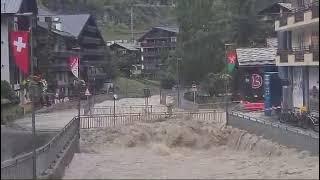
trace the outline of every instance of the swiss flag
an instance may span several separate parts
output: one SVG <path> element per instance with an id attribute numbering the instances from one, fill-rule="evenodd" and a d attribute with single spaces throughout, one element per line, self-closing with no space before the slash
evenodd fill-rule
<path id="1" fill-rule="evenodd" d="M 14 56 L 15 63 L 20 70 L 25 74 L 28 75 L 29 73 L 29 66 L 30 62 L 29 51 L 29 32 L 27 31 L 13 31 L 15 32 L 10 32 L 10 42 L 13 58 Z"/>
<path id="2" fill-rule="evenodd" d="M 237 59 L 236 51 L 229 51 L 227 54 L 228 63 L 231 64 L 235 64 Z"/>

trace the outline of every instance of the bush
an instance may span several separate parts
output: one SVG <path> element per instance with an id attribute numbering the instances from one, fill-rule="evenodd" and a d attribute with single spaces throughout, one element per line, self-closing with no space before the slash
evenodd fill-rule
<path id="1" fill-rule="evenodd" d="M 11 101 L 11 103 L 16 104 L 20 103 L 19 102 L 19 98 L 15 93 L 13 89 L 11 88 L 10 84 L 6 81 L 2 80 L 1 83 L 1 98 L 3 98 L 7 99 Z"/>
<path id="2" fill-rule="evenodd" d="M 174 78 L 172 78 L 168 76 L 166 78 L 162 78 L 160 82 L 160 84 L 161 88 L 166 89 L 170 89 L 174 86 L 175 82 Z"/>

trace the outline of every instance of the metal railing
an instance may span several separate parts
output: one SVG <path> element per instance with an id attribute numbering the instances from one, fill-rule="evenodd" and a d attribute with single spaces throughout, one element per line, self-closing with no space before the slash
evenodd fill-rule
<path id="1" fill-rule="evenodd" d="M 286 131 L 290 131 L 298 134 L 302 134 L 310 137 L 319 139 L 319 136 L 318 136 L 314 133 L 315 134 L 306 132 L 308 131 L 301 130 L 297 128 L 292 127 L 285 125 L 283 125 L 277 122 L 267 121 L 268 120 L 258 119 L 258 118 L 247 115 L 241 112 L 232 111 L 228 113 L 228 117 L 230 118 L 234 117 L 233 118 L 243 119 L 252 120 L 252 121 L 261 123 L 265 125 L 268 125 L 274 127 L 279 128 Z"/>
<path id="2" fill-rule="evenodd" d="M 158 112 L 162 112 L 166 111 L 167 107 L 163 106 L 153 105 L 144 106 L 146 105 L 135 105 L 131 106 L 116 106 L 115 109 L 116 112 L 115 113 L 119 114 L 132 113 L 149 113 Z M 95 106 L 90 109 L 90 114 L 93 115 L 99 115 L 114 114 L 114 110 L 114 106 Z"/>
<path id="3" fill-rule="evenodd" d="M 123 114 L 111 115 L 113 114 L 103 115 L 81 116 L 80 124 L 80 128 L 84 129 L 97 128 L 101 128 L 118 126 L 132 124 L 136 122 L 152 122 L 160 119 L 167 118 L 185 118 L 187 117 L 195 120 L 210 121 L 216 121 L 214 122 L 225 124 L 226 122 L 225 112 L 217 110 L 210 110 L 212 111 L 192 112 L 175 112 L 171 113 L 165 112 L 160 113 L 144 114 L 140 113 L 130 114 Z"/>
<path id="4" fill-rule="evenodd" d="M 75 137 L 76 139 L 79 135 L 79 124 L 80 122 L 78 117 L 75 117 L 51 140 L 45 145 L 41 147 L 36 150 L 36 159 L 37 165 L 36 167 L 37 177 L 44 176 L 46 175 L 46 171 L 54 166 L 60 156 L 59 154 L 65 150 Z M 33 166 L 32 163 L 32 156 L 33 158 L 32 152 L 30 152 L 17 157 L 12 159 L 7 160 L 1 163 L 1 179 L 32 179 Z"/>

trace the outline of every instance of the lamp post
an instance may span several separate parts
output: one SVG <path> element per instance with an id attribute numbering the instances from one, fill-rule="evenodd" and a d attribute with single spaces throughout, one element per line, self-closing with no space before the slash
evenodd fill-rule
<path id="1" fill-rule="evenodd" d="M 93 66 L 88 67 L 90 68 L 90 76 L 93 76 L 93 95 L 92 93 L 93 101 L 93 105 L 92 103 L 93 107 L 95 103 L 95 85 L 96 87 L 95 79 L 96 81 L 95 76 L 96 76 L 95 67 Z"/>
<path id="2" fill-rule="evenodd" d="M 178 94 L 177 92 L 178 95 L 178 99 L 177 97 L 178 103 L 177 102 L 178 106 L 179 109 L 180 105 L 180 72 L 179 61 L 181 61 L 181 58 L 177 58 L 177 62 L 176 60 L 177 66 L 176 64 L 177 68 L 177 76 L 178 86 L 177 84 Z"/>
<path id="3" fill-rule="evenodd" d="M 114 94 L 113 96 L 114 106 L 113 110 L 114 120 L 114 127 L 115 125 L 116 113 L 115 115 L 116 111 L 115 113 L 116 108 L 115 103 L 118 97 L 117 94 Z"/>
<path id="4" fill-rule="evenodd" d="M 35 98 L 34 99 L 35 93 L 35 85 L 33 81 L 33 79 L 30 84 L 31 95 L 31 99 L 32 117 L 32 125 L 33 149 L 32 157 L 33 159 L 33 166 L 32 171 L 33 179 L 37 179 L 36 164 L 36 138 L 35 119 L 35 106 L 34 102 Z M 34 70 L 33 66 L 34 66 L 33 47 L 33 32 L 35 13 L 34 15 L 31 11 L 30 13 L 18 13 L 14 15 L 17 16 L 25 16 L 29 17 L 30 29 L 30 52 L 31 68 L 30 72 L 32 79 L 34 75 Z"/>

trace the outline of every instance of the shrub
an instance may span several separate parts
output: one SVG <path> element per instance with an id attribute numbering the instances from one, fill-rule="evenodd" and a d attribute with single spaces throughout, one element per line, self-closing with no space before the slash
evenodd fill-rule
<path id="1" fill-rule="evenodd" d="M 11 101 L 11 103 L 18 104 L 19 102 L 19 98 L 15 93 L 13 89 L 11 88 L 10 84 L 6 81 L 2 80 L 1 83 L 1 98 L 3 98 L 7 99 Z"/>

